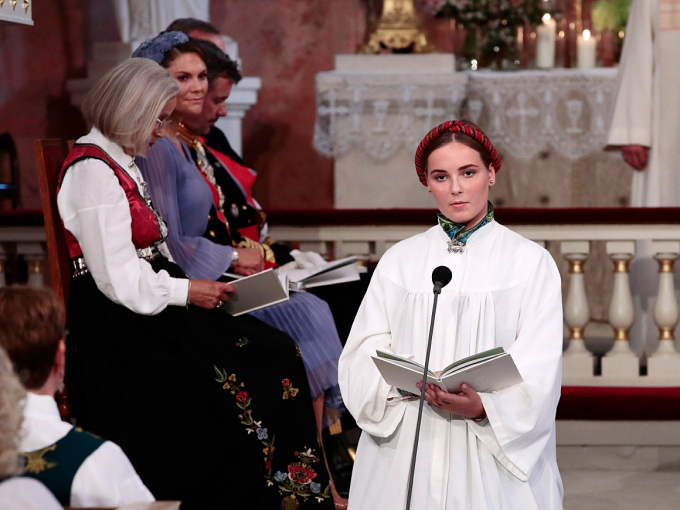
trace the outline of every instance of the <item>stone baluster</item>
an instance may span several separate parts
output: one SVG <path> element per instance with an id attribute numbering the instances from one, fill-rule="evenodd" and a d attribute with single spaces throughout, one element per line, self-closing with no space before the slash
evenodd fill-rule
<path id="1" fill-rule="evenodd" d="M 27 263 L 28 269 L 28 286 L 36 288 L 40 288 L 44 287 L 44 279 L 42 271 L 42 266 L 45 259 L 45 252 L 43 246 L 39 243 L 17 243 L 17 255 L 23 256 Z"/>
<path id="2" fill-rule="evenodd" d="M 564 320 L 569 329 L 569 342 L 568 347 L 563 356 L 563 384 L 581 384 L 578 378 L 589 378 L 594 376 L 594 356 L 587 350 L 584 339 L 585 328 L 589 321 L 590 315 L 584 280 L 584 264 L 589 254 L 590 243 L 586 241 L 561 242 L 561 251 L 563 255 L 569 262 L 569 288 L 564 307 Z"/>
<path id="3" fill-rule="evenodd" d="M 635 241 L 608 241 L 606 245 L 606 250 L 614 264 L 614 286 L 609 311 L 609 321 L 614 330 L 615 341 L 613 348 L 602 358 L 602 378 L 621 380 L 637 380 L 639 375 L 639 360 L 637 355 L 630 349 L 628 333 L 634 321 L 634 309 L 629 280 L 629 264 L 635 253 Z"/>
<path id="4" fill-rule="evenodd" d="M 657 297 L 654 310 L 654 320 L 660 332 L 658 348 L 648 361 L 648 377 L 655 379 L 671 379 L 680 380 L 680 354 L 674 349 L 674 331 L 679 319 L 679 313 L 677 297 L 675 292 L 673 267 L 680 251 L 680 241 L 653 241 L 652 246 L 655 254 L 654 258 L 659 262 L 659 284 Z"/>

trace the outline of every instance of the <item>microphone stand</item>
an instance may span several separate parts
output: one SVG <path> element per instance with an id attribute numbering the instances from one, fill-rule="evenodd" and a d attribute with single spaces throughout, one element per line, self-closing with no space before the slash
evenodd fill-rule
<path id="1" fill-rule="evenodd" d="M 429 363 L 435 316 L 438 297 L 441 292 L 442 286 L 440 282 L 435 282 L 434 287 L 434 301 L 427 347 L 422 383 L 415 438 L 411 461 L 407 493 L 407 499 L 406 510 L 410 510 L 415 468 L 420 430 L 422 418 L 423 409 L 425 398 L 424 399 L 427 378 L 429 367 Z"/>

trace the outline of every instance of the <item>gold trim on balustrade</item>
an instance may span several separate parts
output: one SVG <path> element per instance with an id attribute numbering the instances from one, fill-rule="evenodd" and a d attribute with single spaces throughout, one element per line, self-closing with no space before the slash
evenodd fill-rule
<path id="1" fill-rule="evenodd" d="M 13 10 L 14 11 L 16 7 L 16 5 L 18 2 L 18 0 L 11 0 L 11 2 L 10 2 L 12 6 Z"/>
<path id="2" fill-rule="evenodd" d="M 614 260 L 614 272 L 617 273 L 628 273 L 629 271 L 629 266 L 630 260 Z"/>
<path id="3" fill-rule="evenodd" d="M 580 274 L 584 273 L 584 265 L 585 261 L 583 260 L 569 260 L 569 273 L 572 274 Z"/>
<path id="4" fill-rule="evenodd" d="M 33 274 L 37 274 L 41 273 L 41 261 L 39 260 L 29 260 L 31 261 L 27 261 L 28 271 L 29 273 Z"/>
<path id="5" fill-rule="evenodd" d="M 0 7 L 1 9 L 4 5 L 5 0 L 0 0 Z"/>
<path id="6" fill-rule="evenodd" d="M 23 5 L 25 12 L 26 15 L 30 6 L 30 4 L 28 0 L 24 0 L 23 3 Z"/>
<path id="7" fill-rule="evenodd" d="M 672 259 L 660 259 L 658 260 L 659 264 L 659 273 L 673 273 L 674 271 L 674 260 Z"/>
<path id="8" fill-rule="evenodd" d="M 584 328 L 580 327 L 572 327 L 574 328 L 570 328 L 570 338 L 573 340 L 583 340 L 584 338 Z"/>
<path id="9" fill-rule="evenodd" d="M 670 327 L 661 327 L 663 328 L 659 328 L 660 332 L 659 340 L 674 340 L 674 328 Z"/>
<path id="10" fill-rule="evenodd" d="M 615 340 L 620 341 L 627 341 L 629 340 L 628 331 L 629 333 L 629 328 L 614 328 L 615 338 Z"/>

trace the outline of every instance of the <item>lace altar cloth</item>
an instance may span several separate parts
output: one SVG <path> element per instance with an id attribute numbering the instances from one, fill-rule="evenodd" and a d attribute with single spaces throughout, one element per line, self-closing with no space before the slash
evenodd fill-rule
<path id="1" fill-rule="evenodd" d="M 467 118 L 479 124 L 487 133 L 501 153 L 509 155 L 520 161 L 529 161 L 543 151 L 552 150 L 571 160 L 581 159 L 604 147 L 613 106 L 617 69 L 556 69 L 548 71 L 471 72 L 426 74 L 379 74 L 327 72 L 317 74 L 317 117 L 314 129 L 314 146 L 321 155 L 338 158 L 359 150 L 376 163 L 389 161 L 402 148 L 413 152 L 421 139 L 434 126 L 448 119 Z"/>

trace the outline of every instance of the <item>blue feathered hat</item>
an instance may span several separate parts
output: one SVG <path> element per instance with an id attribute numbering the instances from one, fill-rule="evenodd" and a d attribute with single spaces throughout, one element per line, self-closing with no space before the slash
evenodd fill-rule
<path id="1" fill-rule="evenodd" d="M 164 32 L 153 38 L 148 39 L 141 44 L 132 54 L 132 58 L 147 58 L 152 60 L 159 64 L 163 61 L 167 52 L 178 45 L 189 41 L 189 37 L 185 33 L 177 31 Z"/>

